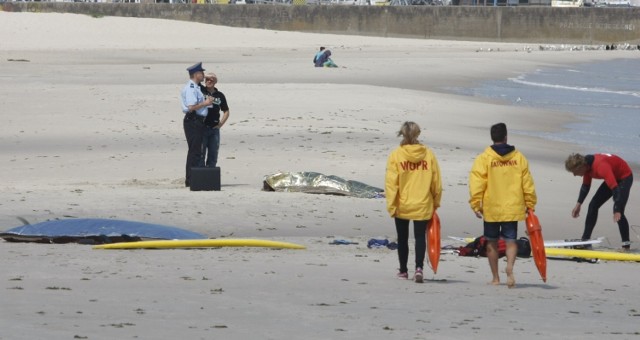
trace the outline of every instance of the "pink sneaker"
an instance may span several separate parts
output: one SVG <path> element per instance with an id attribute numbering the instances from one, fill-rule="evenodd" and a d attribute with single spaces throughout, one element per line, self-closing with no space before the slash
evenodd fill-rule
<path id="1" fill-rule="evenodd" d="M 416 270 L 414 276 L 414 281 L 417 283 L 423 283 L 423 275 L 422 268 L 416 268 Z"/>
<path id="2" fill-rule="evenodd" d="M 401 273 L 403 272 L 398 272 L 397 277 L 399 279 L 408 280 L 408 274 L 407 272 Z"/>

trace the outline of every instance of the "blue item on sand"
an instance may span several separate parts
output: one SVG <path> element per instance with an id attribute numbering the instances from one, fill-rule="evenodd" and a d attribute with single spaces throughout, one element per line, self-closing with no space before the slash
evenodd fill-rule
<path id="1" fill-rule="evenodd" d="M 68 219 L 50 221 L 34 224 L 29 224 L 14 228 L 0 233 L 0 237 L 11 242 L 63 243 L 72 243 L 97 244 L 157 239 L 161 240 L 182 239 L 207 239 L 204 235 L 175 227 L 123 220 L 99 219 Z"/>
<path id="2" fill-rule="evenodd" d="M 381 248 L 385 247 L 392 250 L 397 250 L 398 246 L 396 242 L 390 242 L 386 239 L 370 239 L 368 242 L 367 247 L 370 248 Z"/>
<path id="3" fill-rule="evenodd" d="M 368 242 L 367 247 L 370 248 L 379 248 L 388 247 L 386 246 L 390 243 L 389 242 L 387 239 L 370 239 Z"/>
<path id="4" fill-rule="evenodd" d="M 347 241 L 349 240 L 336 239 L 329 243 L 329 244 L 338 245 L 345 245 L 358 244 L 357 242 Z"/>

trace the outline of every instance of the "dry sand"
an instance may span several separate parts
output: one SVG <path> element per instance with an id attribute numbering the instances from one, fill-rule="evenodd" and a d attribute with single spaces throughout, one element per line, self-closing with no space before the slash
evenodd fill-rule
<path id="1" fill-rule="evenodd" d="M 19 225 L 18 215 L 34 223 L 58 218 L 115 218 L 178 226 L 214 237 L 244 237 L 283 240 L 307 245 L 308 250 L 226 249 L 146 251 L 95 251 L 86 246 L 0 243 L 1 264 L 0 339 L 336 339 L 419 339 L 500 338 L 511 337 L 549 339 L 628 339 L 640 336 L 639 264 L 606 262 L 593 264 L 549 260 L 548 283 L 542 283 L 531 259 L 520 259 L 516 264 L 517 290 L 485 285 L 490 278 L 487 260 L 443 255 L 438 274 L 422 285 L 395 279 L 398 258 L 393 250 L 366 248 L 368 238 L 395 238 L 395 231 L 382 200 L 261 191 L 263 176 L 280 171 L 317 171 L 382 187 L 386 157 L 399 141 L 395 134 L 403 120 L 416 120 L 423 128 L 422 142 L 433 148 L 440 162 L 445 190 L 440 213 L 444 235 L 478 236 L 482 227 L 468 207 L 467 175 L 475 156 L 489 144 L 488 127 L 499 120 L 509 124 L 510 141 L 529 158 L 539 197 L 538 212 L 546 239 L 576 238 L 581 235 L 583 220 L 569 217 L 581 182 L 562 169 L 564 157 L 574 151 L 593 151 L 516 134 L 522 130 L 553 131 L 575 118 L 570 114 L 537 110 L 451 94 L 450 88 L 513 76 L 542 67 L 638 56 L 631 51 L 540 51 L 524 52 L 524 44 L 396 39 L 253 30 L 162 20 L 71 15 L 0 12 L 0 161 L 2 165 L 0 224 L 4 230 Z M 191 192 L 183 187 L 186 150 L 177 93 L 187 80 L 186 67 L 199 61 L 219 76 L 219 86 L 229 100 L 232 115 L 221 133 L 222 192 Z M 621 239 L 605 204 L 593 236 L 605 236 L 605 247 L 619 248 Z M 338 69 L 314 69 L 310 60 L 320 44 L 332 49 Z M 632 225 L 640 220 L 638 190 L 632 190 L 627 213 Z M 349 239 L 360 244 L 345 246 L 328 245 L 332 239 Z"/>

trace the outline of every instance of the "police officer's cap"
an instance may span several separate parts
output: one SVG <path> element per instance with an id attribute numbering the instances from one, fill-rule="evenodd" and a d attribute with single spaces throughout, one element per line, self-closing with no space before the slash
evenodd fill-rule
<path id="1" fill-rule="evenodd" d="M 206 71 L 202 68 L 202 62 L 199 62 L 187 68 L 187 70 L 189 73 L 191 75 L 197 72 L 202 72 Z"/>

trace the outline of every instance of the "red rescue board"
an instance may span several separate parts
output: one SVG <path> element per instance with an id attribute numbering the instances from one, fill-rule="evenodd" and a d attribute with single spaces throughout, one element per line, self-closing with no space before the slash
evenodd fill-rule
<path id="1" fill-rule="evenodd" d="M 434 212 L 432 218 L 428 226 L 427 235 L 428 256 L 431 267 L 435 275 L 437 271 L 440 256 L 441 246 L 441 228 L 440 221 L 439 217 L 435 211 Z"/>
<path id="2" fill-rule="evenodd" d="M 546 255 L 542 233 L 541 226 L 539 221 L 533 210 L 529 209 L 528 214 L 526 220 L 526 225 L 531 246 L 533 258 L 537 268 L 541 276 L 543 281 L 546 282 L 546 270 L 547 266 Z"/>

